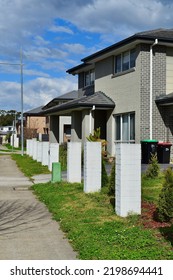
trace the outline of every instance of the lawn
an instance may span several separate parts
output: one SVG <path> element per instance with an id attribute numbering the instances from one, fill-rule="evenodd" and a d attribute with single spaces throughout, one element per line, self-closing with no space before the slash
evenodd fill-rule
<path id="1" fill-rule="evenodd" d="M 152 179 L 142 178 L 142 216 L 132 215 L 126 218 L 120 218 L 115 214 L 114 205 L 114 197 L 109 195 L 108 187 L 103 187 L 100 193 L 86 194 L 83 191 L 83 184 L 71 184 L 66 182 L 56 183 L 50 183 L 33 185 L 33 190 L 36 195 L 48 208 L 52 215 L 53 219 L 59 222 L 62 229 L 73 246 L 74 250 L 78 252 L 78 258 L 86 260 L 111 260 L 115 259 L 120 260 L 124 259 L 137 260 L 173 260 L 173 252 L 172 248 L 173 242 L 173 227 L 169 224 L 162 224 L 154 221 L 152 216 L 157 202 L 158 196 L 162 186 L 163 178 L 162 173 L 158 179 Z M 26 165 L 30 168 L 36 164 L 33 160 L 26 156 L 19 158 L 20 165 L 22 165 L 23 173 Z M 34 168 L 38 172 L 40 167 Z M 12 155 L 14 159 L 17 155 Z M 32 172 L 28 172 L 30 175 Z"/>
<path id="2" fill-rule="evenodd" d="M 44 166 L 40 163 L 33 159 L 27 155 L 20 156 L 22 155 L 18 154 L 11 154 L 12 159 L 15 160 L 17 165 L 24 174 L 26 176 L 30 178 L 30 180 L 32 176 L 42 174 L 46 174 L 50 173 L 47 166 Z"/>

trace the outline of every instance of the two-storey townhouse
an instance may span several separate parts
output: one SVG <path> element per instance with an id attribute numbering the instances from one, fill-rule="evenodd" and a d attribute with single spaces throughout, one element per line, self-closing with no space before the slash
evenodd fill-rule
<path id="1" fill-rule="evenodd" d="M 55 119 L 66 113 L 72 115 L 72 141 L 85 141 L 90 132 L 98 127 L 101 127 L 102 138 L 108 140 L 108 151 L 111 155 L 115 155 L 115 142 L 131 142 L 139 143 L 144 139 L 154 139 L 173 142 L 173 29 L 157 29 L 138 33 L 91 55 L 82 59 L 82 64 L 76 66 L 66 71 L 70 74 L 78 76 L 78 98 L 74 100 L 58 106 L 53 107 L 45 112 Z M 55 135 L 55 125 L 51 126 L 52 135 Z"/>

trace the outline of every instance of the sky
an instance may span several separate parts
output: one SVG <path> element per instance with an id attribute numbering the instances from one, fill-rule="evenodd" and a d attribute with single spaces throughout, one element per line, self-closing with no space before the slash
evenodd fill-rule
<path id="1" fill-rule="evenodd" d="M 24 112 L 46 104 L 52 99 L 77 88 L 77 76 L 70 75 L 65 71 L 81 63 L 81 59 L 87 56 L 113 44 L 138 32 L 160 28 L 173 28 L 173 1 L 169 0 L 87 0 L 13 0 L 0 0 L 0 105 L 0 110 L 12 110 L 21 111 L 21 77 L 20 73 L 21 53 L 23 58 L 23 106 Z"/>

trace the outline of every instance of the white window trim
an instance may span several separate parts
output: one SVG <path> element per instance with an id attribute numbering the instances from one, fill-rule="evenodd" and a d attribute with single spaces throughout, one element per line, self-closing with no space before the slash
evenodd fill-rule
<path id="1" fill-rule="evenodd" d="M 135 139 L 130 140 L 130 128 L 131 130 L 130 123 L 130 115 L 134 115 L 135 118 L 135 112 L 128 112 L 130 113 L 125 113 L 114 115 L 115 119 L 115 126 L 116 124 L 116 117 L 119 116 L 120 116 L 120 140 L 116 140 L 116 133 L 115 136 L 115 143 L 135 143 Z M 129 139 L 125 140 L 122 140 L 123 136 L 123 115 L 128 115 L 128 135 Z"/>

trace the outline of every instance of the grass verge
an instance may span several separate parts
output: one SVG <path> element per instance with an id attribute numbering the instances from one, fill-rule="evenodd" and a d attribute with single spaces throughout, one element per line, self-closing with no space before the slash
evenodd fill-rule
<path id="1" fill-rule="evenodd" d="M 79 252 L 79 259 L 92 260 L 97 260 L 101 259 L 110 260 L 117 259 L 146 260 L 173 259 L 173 252 L 170 240 L 166 240 L 159 229 L 148 229 L 144 228 L 141 221 L 141 217 L 133 215 L 126 218 L 120 218 L 115 214 L 113 205 L 114 198 L 107 195 L 107 189 L 104 187 L 100 193 L 88 194 L 83 193 L 83 184 L 71 184 L 64 182 L 61 183 L 49 184 L 39 184 L 33 186 L 33 190 L 40 200 L 46 204 L 54 219 L 60 222 L 61 227 L 77 252 Z"/>
<path id="2" fill-rule="evenodd" d="M 18 154 L 11 154 L 12 159 L 15 160 L 17 165 L 24 174 L 26 176 L 30 178 L 34 176 L 34 175 L 43 174 L 49 174 L 50 172 L 47 166 L 43 166 L 42 164 L 38 162 L 27 155 L 20 156 L 22 155 Z"/>
<path id="3" fill-rule="evenodd" d="M 146 228 L 143 223 L 144 215 L 139 216 L 133 215 L 123 218 L 118 217 L 115 213 L 114 206 L 114 196 L 108 195 L 109 190 L 104 187 L 100 193 L 86 194 L 83 191 L 83 184 L 70 184 L 66 182 L 59 183 L 50 183 L 33 185 L 33 190 L 36 195 L 47 207 L 52 214 L 53 219 L 59 222 L 62 229 L 73 246 L 74 250 L 78 252 L 78 258 L 85 260 L 120 260 L 124 259 L 133 260 L 173 260 L 173 252 L 172 248 L 173 242 L 173 226 L 152 228 Z M 142 200 L 151 203 L 157 203 L 158 195 L 162 186 L 163 175 L 156 179 L 149 179 L 145 177 L 142 178 Z M 16 160 L 18 165 L 26 176 L 30 177 L 41 172 L 45 173 L 46 169 L 42 169 L 43 167 L 29 157 L 12 154 L 12 158 Z"/>

